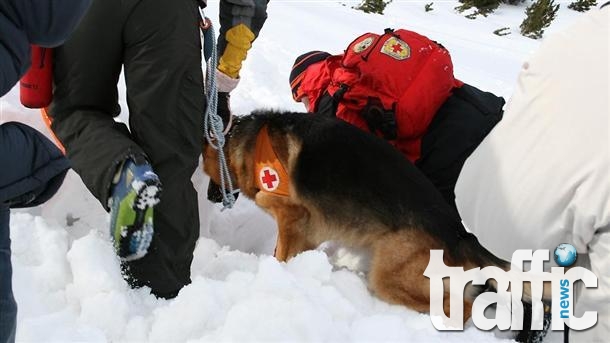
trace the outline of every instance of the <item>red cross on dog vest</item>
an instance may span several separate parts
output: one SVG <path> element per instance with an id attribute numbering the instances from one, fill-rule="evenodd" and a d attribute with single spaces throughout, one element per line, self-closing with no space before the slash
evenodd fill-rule
<path id="1" fill-rule="evenodd" d="M 289 178 L 286 170 L 279 160 L 272 146 L 266 125 L 260 131 L 257 137 L 254 159 L 255 166 L 254 171 L 255 182 L 259 189 L 276 195 L 289 196 Z"/>

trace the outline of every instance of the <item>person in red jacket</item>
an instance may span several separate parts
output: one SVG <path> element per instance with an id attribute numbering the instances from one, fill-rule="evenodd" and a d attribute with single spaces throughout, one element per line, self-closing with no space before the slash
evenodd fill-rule
<path id="1" fill-rule="evenodd" d="M 421 170 L 443 195 L 448 203 L 454 206 L 454 186 L 464 161 L 501 118 L 504 99 L 457 80 L 453 75 L 453 68 L 449 52 L 441 45 L 413 31 L 388 29 L 382 34 L 365 33 L 349 44 L 344 54 L 336 55 L 321 51 L 311 51 L 297 57 L 289 78 L 293 99 L 304 104 L 308 112 L 324 113 L 336 117 L 385 139 Z"/>

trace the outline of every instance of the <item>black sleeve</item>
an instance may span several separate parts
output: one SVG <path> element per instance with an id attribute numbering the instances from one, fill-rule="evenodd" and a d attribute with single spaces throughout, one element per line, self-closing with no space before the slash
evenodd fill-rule
<path id="1" fill-rule="evenodd" d="M 0 96 L 2 96 L 10 90 L 29 66 L 29 45 L 25 32 L 19 30 L 15 23 L 1 10 L 5 0 L 0 0 Z"/>
<path id="2" fill-rule="evenodd" d="M 91 0 L 48 0 L 44 1 L 38 0 L 0 0 L 0 9 L 16 23 L 18 27 L 26 33 L 30 43 L 47 47 L 53 47 L 61 44 L 67 39 L 69 35 L 75 28 L 91 3 Z"/>
<path id="3" fill-rule="evenodd" d="M 36 206 L 51 198 L 59 188 L 70 166 L 68 160 L 56 146 L 40 132 L 24 124 L 16 122 L 9 122 L 0 125 L 0 165 L 4 166 L 0 170 L 0 204 L 15 208 Z"/>
<path id="4" fill-rule="evenodd" d="M 90 5 L 91 0 L 0 0 L 0 97 L 8 92 L 25 72 L 29 66 L 30 60 L 30 44 L 35 44 L 47 47 L 51 47 L 63 43 L 74 29 Z"/>
<path id="5" fill-rule="evenodd" d="M 220 30 L 218 41 L 219 70 L 225 74 L 232 78 L 238 78 L 242 63 L 245 59 L 252 42 L 256 39 L 267 18 L 267 6 L 268 0 L 220 0 Z"/>

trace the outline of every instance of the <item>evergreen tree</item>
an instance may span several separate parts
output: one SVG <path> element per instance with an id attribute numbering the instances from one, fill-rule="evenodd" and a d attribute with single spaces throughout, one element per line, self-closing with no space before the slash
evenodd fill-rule
<path id="1" fill-rule="evenodd" d="M 460 13 L 471 8 L 476 8 L 476 12 L 467 16 L 472 19 L 477 15 L 481 15 L 486 16 L 492 12 L 500 6 L 501 0 L 459 0 L 463 4 L 455 8 Z"/>
<path id="2" fill-rule="evenodd" d="M 464 11 L 472 8 L 476 8 L 476 11 L 466 16 L 467 18 L 471 19 L 475 19 L 479 15 L 486 16 L 494 11 L 498 8 L 501 3 L 504 3 L 512 5 L 517 5 L 524 2 L 526 0 L 460 0 L 461 5 L 455 8 L 458 12 L 462 13 Z"/>
<path id="3" fill-rule="evenodd" d="M 356 9 L 364 11 L 366 13 L 372 13 L 383 14 L 383 12 L 385 8 L 392 0 L 363 0 L 361 4 L 354 9 Z"/>
<path id="4" fill-rule="evenodd" d="M 576 0 L 568 5 L 568 8 L 579 12 L 585 12 L 587 11 L 592 7 L 598 6 L 596 0 Z"/>
<path id="5" fill-rule="evenodd" d="M 526 9 L 526 17 L 520 26 L 521 32 L 522 35 L 530 38 L 537 39 L 541 38 L 544 32 L 544 29 L 548 27 L 555 18 L 560 4 L 555 5 L 553 0 L 538 0 Z"/>

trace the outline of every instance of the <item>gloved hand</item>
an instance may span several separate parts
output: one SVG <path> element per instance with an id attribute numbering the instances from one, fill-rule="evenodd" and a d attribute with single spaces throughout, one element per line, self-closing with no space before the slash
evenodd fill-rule
<path id="1" fill-rule="evenodd" d="M 223 120 L 225 131 L 227 131 L 227 129 L 230 125 L 231 115 L 232 115 L 230 107 L 230 92 L 236 88 L 240 80 L 239 78 L 234 78 L 229 76 L 221 71 L 217 69 L 216 75 L 218 91 L 217 113 Z"/>

